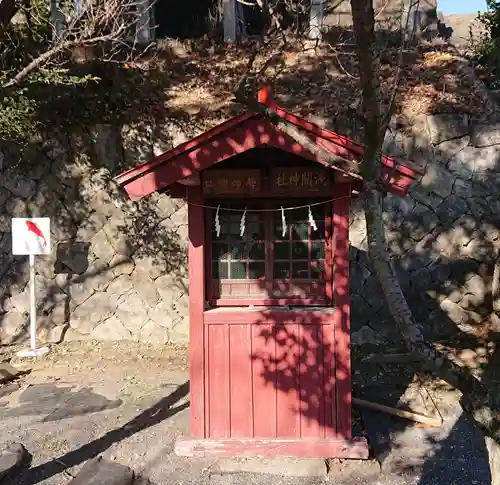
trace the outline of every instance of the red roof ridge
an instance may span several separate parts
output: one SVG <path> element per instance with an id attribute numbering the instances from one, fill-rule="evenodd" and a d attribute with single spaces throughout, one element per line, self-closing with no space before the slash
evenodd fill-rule
<path id="1" fill-rule="evenodd" d="M 172 184 L 196 171 L 202 170 L 216 163 L 252 148 L 269 144 L 297 154 L 300 150 L 302 155 L 335 170 L 341 169 L 325 160 L 319 159 L 268 120 L 264 114 L 248 111 L 230 119 L 142 164 L 115 177 L 115 181 L 120 185 L 125 186 L 131 196 L 140 197 Z M 364 151 L 364 146 L 318 125 L 279 106 L 273 101 L 270 88 L 264 87 L 258 91 L 258 102 L 280 117 L 305 132 L 319 146 L 326 152 L 344 159 L 359 163 Z M 395 193 L 405 194 L 411 181 L 415 179 L 417 174 L 423 173 L 422 169 L 413 167 L 410 163 L 400 161 L 395 158 L 384 155 L 382 159 L 382 169 L 383 175 Z M 220 152 L 224 144 L 226 151 Z M 238 132 L 237 139 L 231 138 Z M 211 147 L 206 144 L 212 140 Z M 403 185 L 398 185 L 398 178 Z"/>

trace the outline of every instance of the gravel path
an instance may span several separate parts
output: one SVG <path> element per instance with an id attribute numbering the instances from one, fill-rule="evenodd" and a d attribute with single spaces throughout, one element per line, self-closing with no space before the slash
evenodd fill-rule
<path id="1" fill-rule="evenodd" d="M 324 478 L 274 476 L 254 473 L 220 474 L 214 461 L 178 457 L 173 454 L 174 441 L 179 435 L 188 433 L 189 405 L 188 369 L 185 349 L 181 347 L 148 347 L 132 344 L 97 344 L 88 342 L 67 344 L 59 347 L 45 359 L 32 364 L 32 373 L 22 378 L 18 386 L 0 388 L 1 447 L 15 441 L 23 443 L 33 456 L 32 466 L 15 485 L 66 485 L 86 460 L 101 454 L 107 458 L 132 467 L 135 471 L 148 476 L 153 484 L 248 485 L 268 484 L 270 480 L 279 485 L 312 484 L 328 482 L 344 485 L 450 485 L 462 483 L 485 485 L 484 476 L 473 471 L 484 466 L 484 450 L 478 447 L 460 467 L 474 470 L 460 480 L 456 480 L 456 462 L 450 456 L 458 449 L 447 445 L 448 431 L 454 429 L 450 437 L 471 442 L 471 429 L 465 422 L 453 427 L 453 421 L 428 443 L 429 457 L 435 450 L 436 460 L 426 459 L 420 466 L 410 470 L 388 469 L 377 478 L 373 477 L 373 468 L 361 463 L 350 466 L 347 475 L 333 464 L 331 476 Z M 412 435 L 405 431 L 404 439 L 400 440 L 407 448 L 412 446 Z M 439 454 L 451 464 L 447 467 L 455 473 L 447 473 Z M 0 349 L 0 359 L 8 357 L 5 349 Z M 402 435 L 395 432 L 393 440 Z"/>

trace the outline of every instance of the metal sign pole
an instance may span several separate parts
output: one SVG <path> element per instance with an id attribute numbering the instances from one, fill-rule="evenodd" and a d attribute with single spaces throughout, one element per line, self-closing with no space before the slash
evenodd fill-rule
<path id="1" fill-rule="evenodd" d="M 30 347 L 31 348 L 19 351 L 17 355 L 20 357 L 39 357 L 48 353 L 50 349 L 46 347 L 37 348 L 36 339 L 36 291 L 35 280 L 36 276 L 35 267 L 35 254 L 31 253 L 29 255 L 29 270 L 30 278 L 29 282 L 30 298 Z"/>
<path id="2" fill-rule="evenodd" d="M 14 255 L 29 255 L 29 296 L 30 300 L 29 313 L 29 322 L 30 344 L 29 348 L 19 351 L 17 355 L 20 357 L 40 357 L 48 353 L 50 349 L 46 347 L 37 348 L 36 299 L 36 285 L 35 256 L 38 255 L 50 254 L 50 219 L 46 218 L 12 218 L 12 236 L 13 238 L 12 251 Z"/>
<path id="3" fill-rule="evenodd" d="M 35 279 L 35 257 L 34 253 L 29 255 L 30 277 L 30 342 L 31 350 L 36 353 L 36 302 Z"/>

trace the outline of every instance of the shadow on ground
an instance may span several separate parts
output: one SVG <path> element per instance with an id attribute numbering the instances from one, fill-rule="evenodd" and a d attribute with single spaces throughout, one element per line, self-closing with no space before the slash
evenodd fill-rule
<path id="1" fill-rule="evenodd" d="M 98 456 L 114 444 L 124 440 L 139 432 L 157 424 L 189 407 L 189 402 L 173 406 L 180 400 L 189 394 L 189 382 L 185 382 L 169 395 L 161 399 L 153 406 L 147 409 L 122 426 L 112 430 L 95 440 L 39 466 L 27 470 L 20 478 L 19 485 L 34 485 Z"/>
<path id="2" fill-rule="evenodd" d="M 77 416 L 103 411 L 109 409 L 115 409 L 122 404 L 122 400 L 110 400 L 103 396 L 93 392 L 91 388 L 83 388 L 75 391 L 75 386 L 69 385 L 49 383 L 45 383 L 30 386 L 21 393 L 18 404 L 2 412 L 2 418 L 9 418 L 33 415 L 46 415 L 42 418 L 42 422 L 48 422 L 71 418 Z"/>
<path id="3" fill-rule="evenodd" d="M 452 424 L 456 416 L 445 416 L 445 422 L 441 428 L 431 428 L 408 425 L 408 421 L 370 410 L 362 410 L 363 421 L 366 425 L 369 440 L 374 454 L 380 462 L 384 474 L 392 473 L 419 477 L 418 485 L 433 485 L 447 483 L 473 483 L 479 485 L 489 485 L 491 481 L 487 450 L 482 433 L 457 409 L 457 420 Z M 380 386 L 373 386 L 362 390 L 363 398 L 396 407 L 404 390 L 387 398 L 387 389 Z"/>

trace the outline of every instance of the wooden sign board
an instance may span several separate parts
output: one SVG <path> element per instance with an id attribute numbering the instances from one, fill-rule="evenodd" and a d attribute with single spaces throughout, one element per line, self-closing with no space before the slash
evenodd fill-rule
<path id="1" fill-rule="evenodd" d="M 235 195 L 256 194 L 261 191 L 261 174 L 260 170 L 209 170 L 202 173 L 202 193 L 208 195 L 220 195 L 224 194 Z"/>
<path id="2" fill-rule="evenodd" d="M 297 191 L 320 192 L 328 191 L 331 187 L 331 170 L 323 167 L 277 167 L 273 169 L 271 179 L 271 190 L 274 192 L 284 193 Z"/>

